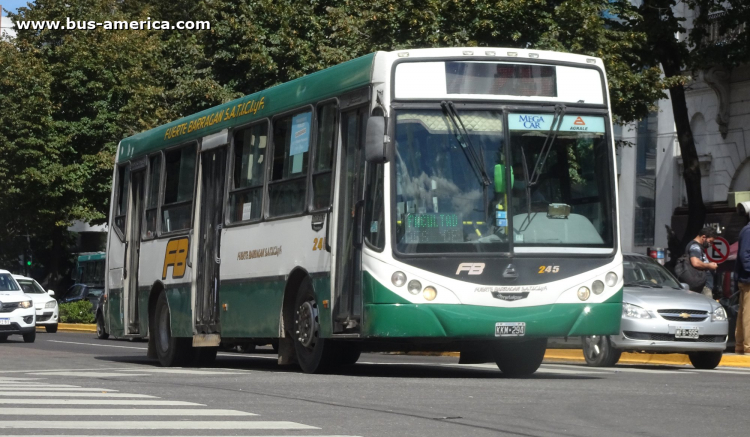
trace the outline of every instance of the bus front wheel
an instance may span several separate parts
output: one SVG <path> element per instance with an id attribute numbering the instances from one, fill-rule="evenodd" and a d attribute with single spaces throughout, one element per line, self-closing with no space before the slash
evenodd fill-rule
<path id="1" fill-rule="evenodd" d="M 543 361 L 546 350 L 547 342 L 546 338 L 527 340 L 526 341 L 501 344 L 496 350 L 495 362 L 503 374 L 512 377 L 520 377 L 530 375 L 537 371 Z"/>
<path id="2" fill-rule="evenodd" d="M 171 336 L 170 312 L 166 296 L 162 291 L 157 301 L 154 313 L 155 317 L 154 323 L 155 327 L 154 331 L 155 335 L 155 347 L 158 359 L 161 365 L 165 367 L 183 366 L 188 363 L 192 349 L 189 338 L 176 338 Z"/>
<path id="3" fill-rule="evenodd" d="M 320 323 L 317 303 L 310 279 L 306 278 L 302 283 L 295 299 L 292 335 L 298 363 L 301 369 L 306 373 L 326 373 L 334 368 L 336 356 L 335 345 L 332 341 L 320 338 Z"/>

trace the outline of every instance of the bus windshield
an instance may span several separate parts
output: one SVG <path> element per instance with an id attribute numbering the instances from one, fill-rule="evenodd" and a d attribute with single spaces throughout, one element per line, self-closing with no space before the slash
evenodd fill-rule
<path id="1" fill-rule="evenodd" d="M 499 111 L 457 111 L 460 120 L 454 123 L 446 111 L 439 109 L 397 111 L 396 117 L 396 248 L 400 253 L 509 252 L 509 242 L 506 225 L 499 228 L 496 218 L 505 213 L 506 199 L 493 189 L 496 165 L 505 168 L 503 114 Z M 489 177 L 490 186 L 485 186 L 482 179 Z M 484 172 L 475 167 L 480 164 L 484 166 Z"/>
<path id="2" fill-rule="evenodd" d="M 567 113 L 551 132 L 553 114 L 508 114 L 513 172 L 516 180 L 512 189 L 511 210 L 513 217 L 513 234 L 514 250 L 524 246 L 576 246 L 613 248 L 614 214 L 611 179 L 610 146 L 606 137 L 604 117 L 575 115 Z"/>

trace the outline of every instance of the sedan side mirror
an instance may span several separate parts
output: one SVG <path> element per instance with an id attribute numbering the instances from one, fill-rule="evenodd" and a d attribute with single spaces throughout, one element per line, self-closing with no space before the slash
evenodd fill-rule
<path id="1" fill-rule="evenodd" d="M 50 289 L 49 291 L 48 289 L 48 294 L 51 296 L 55 296 L 55 292 L 54 291 Z"/>
<path id="2" fill-rule="evenodd" d="M 680 283 L 681 287 L 685 290 L 689 290 L 690 288 L 689 284 L 685 283 Z"/>

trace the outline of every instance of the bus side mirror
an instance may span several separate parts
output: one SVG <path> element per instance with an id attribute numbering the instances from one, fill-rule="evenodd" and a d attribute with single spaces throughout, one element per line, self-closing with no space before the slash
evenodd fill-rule
<path id="1" fill-rule="evenodd" d="M 388 162 L 388 145 L 391 141 L 386 134 L 385 127 L 385 117 L 381 116 L 370 116 L 367 122 L 366 131 L 365 158 L 368 163 L 377 164 Z"/>

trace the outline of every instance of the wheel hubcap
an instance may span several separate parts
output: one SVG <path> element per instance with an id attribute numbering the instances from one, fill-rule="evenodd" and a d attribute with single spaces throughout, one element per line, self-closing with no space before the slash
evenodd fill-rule
<path id="1" fill-rule="evenodd" d="M 318 311 L 317 306 L 314 301 L 308 300 L 301 304 L 297 311 L 295 322 L 295 333 L 300 344 L 306 348 L 313 348 L 317 339 L 319 327 L 318 318 Z"/>
<path id="2" fill-rule="evenodd" d="M 604 336 L 598 336 L 594 335 L 586 337 L 586 342 L 587 348 L 586 352 L 588 357 L 592 360 L 594 360 L 601 355 L 604 348 L 604 342 L 606 341 Z"/>

